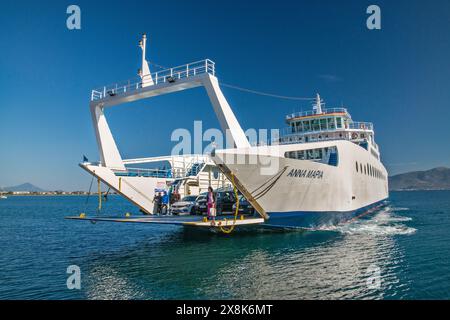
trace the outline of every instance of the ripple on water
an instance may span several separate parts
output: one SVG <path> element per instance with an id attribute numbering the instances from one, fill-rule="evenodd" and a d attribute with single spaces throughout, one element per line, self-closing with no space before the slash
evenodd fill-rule
<path id="1" fill-rule="evenodd" d="M 449 240 L 450 210 L 449 193 L 399 193 L 390 206 L 363 219 L 344 225 L 323 228 L 317 231 L 276 233 L 272 232 L 237 233 L 230 236 L 191 233 L 175 227 L 99 223 L 95 225 L 64 220 L 63 216 L 69 212 L 76 212 L 84 206 L 85 199 L 81 197 L 53 198 L 15 198 L 0 204 L 0 225 L 3 231 L 0 235 L 4 248 L 0 257 L 0 277 L 3 281 L 0 287 L 0 298 L 51 299 L 85 298 L 92 299 L 356 299 L 449 298 L 450 250 Z M 77 292 L 66 288 L 66 267 L 71 264 L 79 265 L 82 272 L 82 289 Z M 112 197 L 105 206 L 125 212 L 133 209 L 130 205 L 116 197 Z M 368 279 L 379 269 L 380 288 L 368 287 Z"/>

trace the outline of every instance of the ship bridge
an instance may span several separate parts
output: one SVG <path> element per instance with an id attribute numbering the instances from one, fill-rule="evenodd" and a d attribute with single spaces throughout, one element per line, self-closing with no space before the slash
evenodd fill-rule
<path id="1" fill-rule="evenodd" d="M 322 108 L 323 102 L 318 94 L 312 110 L 304 111 L 287 115 L 286 120 L 288 127 L 280 130 L 280 137 L 278 142 L 282 144 L 301 143 L 334 140 L 349 140 L 372 152 L 374 156 L 379 158 L 379 150 L 374 138 L 374 127 L 372 123 L 368 122 L 355 122 L 346 108 Z"/>

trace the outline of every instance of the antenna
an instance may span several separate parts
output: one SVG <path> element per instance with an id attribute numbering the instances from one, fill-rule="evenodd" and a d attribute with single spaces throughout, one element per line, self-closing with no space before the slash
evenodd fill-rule
<path id="1" fill-rule="evenodd" d="M 146 58 L 146 45 L 147 39 L 146 34 L 143 34 L 142 38 L 139 42 L 139 46 L 142 50 L 142 68 L 138 70 L 138 74 L 141 78 L 142 82 L 142 87 L 146 87 L 148 86 L 155 85 L 154 84 Z"/>
<path id="2" fill-rule="evenodd" d="M 316 114 L 322 114 L 322 105 L 323 101 L 320 97 L 319 93 L 317 93 L 316 98 L 315 104 L 313 106 L 313 112 L 314 110 Z"/>

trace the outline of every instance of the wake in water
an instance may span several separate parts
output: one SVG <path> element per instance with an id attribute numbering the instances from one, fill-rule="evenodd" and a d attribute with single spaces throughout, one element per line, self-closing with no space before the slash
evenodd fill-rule
<path id="1" fill-rule="evenodd" d="M 411 218 L 397 215 L 394 212 L 410 210 L 407 208 L 393 208 L 388 206 L 373 214 L 369 217 L 342 224 L 335 226 L 327 226 L 319 228 L 320 231 L 331 231 L 340 232 L 346 234 L 358 234 L 381 235 L 385 236 L 388 235 L 409 235 L 414 233 L 418 230 L 408 226 L 404 223 L 412 220 Z"/>

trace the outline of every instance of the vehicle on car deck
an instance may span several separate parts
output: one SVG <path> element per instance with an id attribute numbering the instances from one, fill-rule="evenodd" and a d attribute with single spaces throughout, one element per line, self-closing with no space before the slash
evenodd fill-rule
<path id="1" fill-rule="evenodd" d="M 255 210 L 245 197 L 243 195 L 239 195 L 239 206 L 238 213 L 241 214 L 246 214 L 251 215 L 255 213 Z M 233 212 L 234 213 L 236 209 L 236 203 L 234 203 L 232 208 Z"/>
<path id="2" fill-rule="evenodd" d="M 196 199 L 199 197 L 195 195 L 190 195 L 184 197 L 179 201 L 172 204 L 171 207 L 170 212 L 174 215 L 186 215 L 195 214 L 194 210 L 195 210 L 196 203 Z"/>
<path id="3" fill-rule="evenodd" d="M 215 191 L 216 201 L 216 212 L 219 216 L 219 214 L 228 213 L 232 213 L 233 205 L 236 201 L 235 196 L 233 191 Z M 200 196 L 197 200 L 197 205 L 196 212 L 197 214 L 206 215 L 207 213 L 207 202 L 206 193 Z"/>

